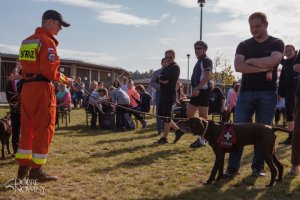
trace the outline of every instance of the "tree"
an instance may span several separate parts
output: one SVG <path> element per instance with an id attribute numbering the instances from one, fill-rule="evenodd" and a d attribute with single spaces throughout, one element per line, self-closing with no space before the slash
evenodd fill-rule
<path id="1" fill-rule="evenodd" d="M 233 75 L 233 71 L 231 70 L 231 66 L 229 63 L 228 65 L 229 61 L 225 56 L 221 55 L 223 54 L 219 55 L 217 53 L 217 55 L 214 60 L 214 70 L 212 76 L 212 81 L 213 79 L 216 84 L 219 84 L 223 86 L 230 85 L 235 81 L 235 76 Z"/>
<path id="2" fill-rule="evenodd" d="M 137 80 L 135 79 L 140 79 L 151 78 L 154 71 L 153 69 L 148 70 L 150 71 L 146 71 L 141 73 L 137 70 L 134 72 L 130 72 L 132 79 Z"/>

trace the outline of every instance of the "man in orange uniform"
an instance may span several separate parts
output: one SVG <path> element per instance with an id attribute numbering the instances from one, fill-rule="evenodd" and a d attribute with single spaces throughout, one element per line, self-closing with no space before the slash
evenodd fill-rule
<path id="1" fill-rule="evenodd" d="M 37 181 L 43 181 L 56 180 L 58 177 L 48 175 L 42 167 L 46 162 L 48 150 L 54 133 L 56 112 L 56 99 L 54 87 L 51 81 L 58 81 L 62 83 L 67 83 L 73 81 L 62 74 L 58 72 L 60 61 L 56 51 L 56 47 L 59 43 L 54 37 L 62 28 L 62 26 L 67 27 L 71 25 L 64 21 L 61 14 L 54 10 L 48 10 L 43 14 L 42 21 L 42 27 L 36 28 L 35 33 L 23 41 L 19 53 L 19 59 L 23 67 L 22 75 L 24 80 L 21 99 L 21 136 L 18 150 L 16 155 L 16 159 L 19 163 L 18 178 L 23 179 L 29 174 L 29 179 L 37 179 Z"/>

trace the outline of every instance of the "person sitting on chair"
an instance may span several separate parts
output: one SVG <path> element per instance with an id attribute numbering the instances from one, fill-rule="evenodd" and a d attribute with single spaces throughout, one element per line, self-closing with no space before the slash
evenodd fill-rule
<path id="1" fill-rule="evenodd" d="M 56 95 L 57 103 L 56 109 L 57 107 L 56 123 L 58 122 L 59 118 L 59 112 L 62 111 L 70 111 L 71 109 L 71 95 L 69 91 L 69 90 L 66 89 L 66 85 L 64 84 L 59 84 L 59 90 Z"/>
<path id="2" fill-rule="evenodd" d="M 175 114 L 174 118 L 186 118 L 186 115 L 187 105 L 185 101 L 187 98 L 183 91 L 184 91 L 184 87 L 182 83 L 178 82 L 177 81 L 176 88 L 176 100 L 174 104 L 173 110 L 173 114 Z M 173 120 L 176 121 L 178 120 Z"/>
<path id="3" fill-rule="evenodd" d="M 140 99 L 137 99 L 133 96 L 134 101 L 138 104 L 138 106 L 133 108 L 135 110 L 148 113 L 150 110 L 151 97 L 147 91 L 146 93 L 144 86 L 140 85 L 139 85 L 135 88 L 138 93 L 139 93 L 140 97 Z M 145 128 L 147 126 L 147 122 L 140 114 L 136 112 L 132 112 L 132 113 L 136 118 L 138 120 L 142 123 L 142 127 Z"/>

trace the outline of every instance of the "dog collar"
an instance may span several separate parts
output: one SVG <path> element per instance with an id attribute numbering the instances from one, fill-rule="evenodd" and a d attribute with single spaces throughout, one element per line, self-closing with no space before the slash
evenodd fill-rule
<path id="1" fill-rule="evenodd" d="M 202 137 L 204 137 L 207 131 L 208 127 L 209 121 L 207 121 L 205 126 L 204 131 Z"/>

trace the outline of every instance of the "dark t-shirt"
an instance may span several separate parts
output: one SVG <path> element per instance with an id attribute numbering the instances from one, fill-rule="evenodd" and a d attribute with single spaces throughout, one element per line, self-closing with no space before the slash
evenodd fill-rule
<path id="1" fill-rule="evenodd" d="M 165 67 L 164 67 L 162 71 L 159 79 L 163 81 L 168 79 L 168 83 L 166 84 L 160 84 L 161 96 L 175 96 L 176 98 L 176 92 L 175 90 L 177 81 L 178 81 L 180 73 L 180 69 L 178 65 L 175 63 L 173 63 L 169 65 Z"/>
<path id="2" fill-rule="evenodd" d="M 300 95 L 300 81 L 298 81 L 296 92 L 295 96 L 296 95 L 299 99 Z M 296 56 L 295 64 L 300 64 L 300 53 L 298 53 L 297 58 Z"/>
<path id="3" fill-rule="evenodd" d="M 289 59 L 282 59 L 281 63 L 282 65 L 282 69 L 280 74 L 278 90 L 278 94 L 282 97 L 286 98 L 289 97 L 294 96 L 296 89 L 298 80 L 299 79 L 295 78 L 299 76 L 299 73 L 295 72 L 293 68 L 294 62 L 297 55 L 295 55 L 295 56 Z"/>
<path id="4" fill-rule="evenodd" d="M 253 37 L 240 43 L 236 50 L 236 55 L 239 54 L 245 56 L 245 60 L 252 58 L 256 58 L 269 57 L 273 51 L 277 51 L 283 53 L 284 49 L 284 45 L 283 41 L 275 37 L 269 36 L 267 40 L 261 43 L 257 42 Z M 272 81 L 268 81 L 266 78 L 266 72 L 252 73 L 246 74 L 242 74 L 242 78 L 241 91 L 264 91 L 271 90 L 275 91 L 277 87 L 276 80 L 277 82 L 277 71 L 278 65 L 273 67 L 272 76 Z"/>
<path id="5" fill-rule="evenodd" d="M 212 61 L 209 57 L 205 56 L 205 57 L 198 59 L 198 60 L 193 70 L 193 75 L 192 73 L 191 81 L 192 87 L 197 87 L 199 83 L 200 83 L 204 76 L 204 72 L 207 71 L 212 71 L 213 66 Z M 207 85 L 204 85 L 205 89 L 206 89 Z"/>

